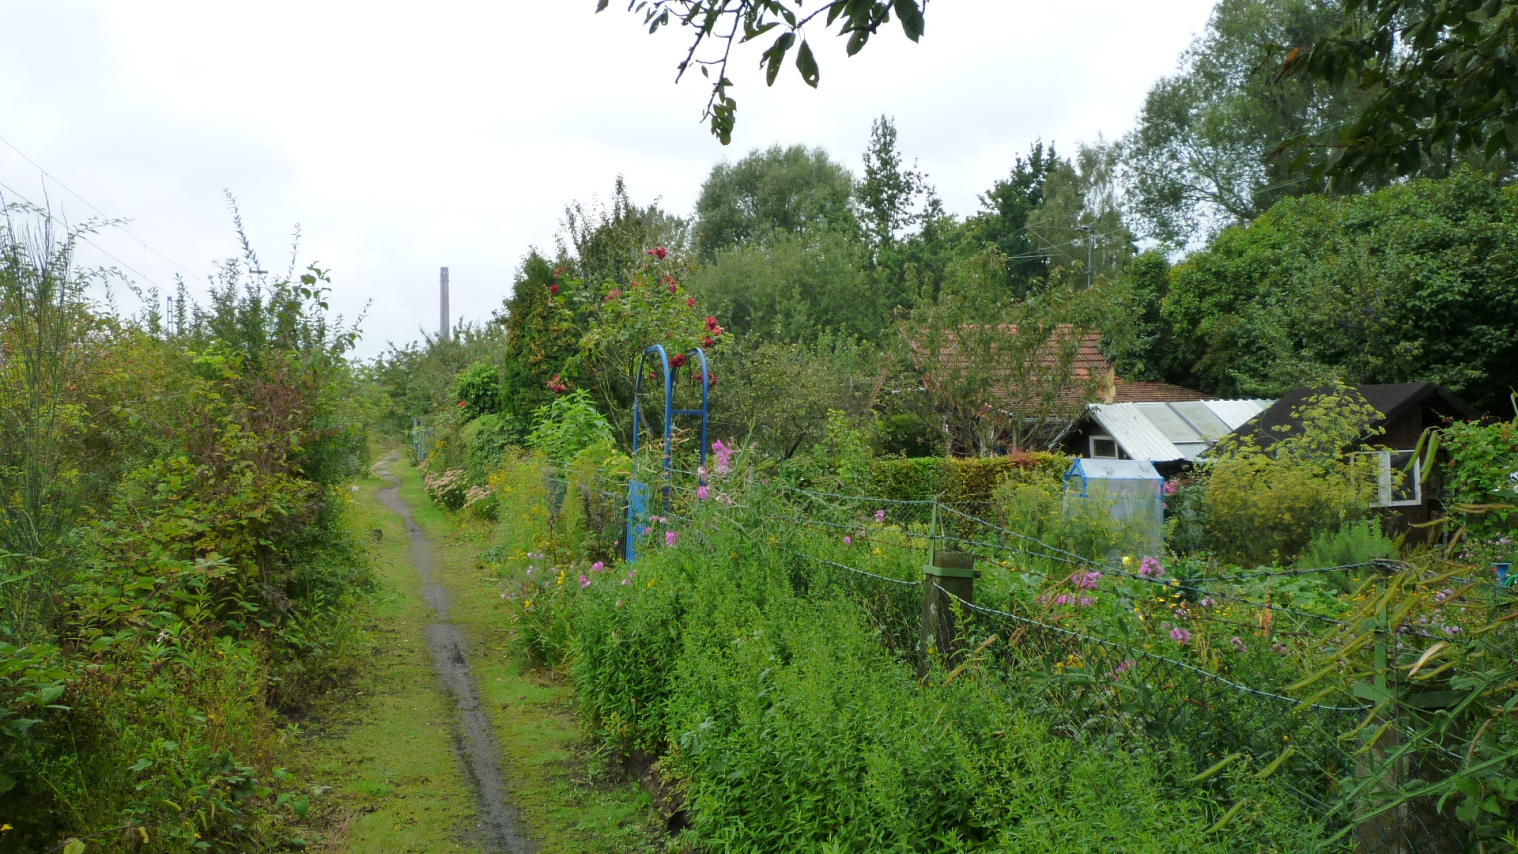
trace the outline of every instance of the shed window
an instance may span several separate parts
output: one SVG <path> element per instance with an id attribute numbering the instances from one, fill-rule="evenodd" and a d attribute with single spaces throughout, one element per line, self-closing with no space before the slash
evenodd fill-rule
<path id="1" fill-rule="evenodd" d="M 1421 460 L 1410 450 L 1365 452 L 1365 456 L 1372 458 L 1377 479 L 1377 497 L 1373 505 L 1385 507 L 1418 505 L 1422 503 L 1421 486 Z"/>
<path id="2" fill-rule="evenodd" d="M 1090 458 L 1119 459 L 1123 457 L 1115 439 L 1111 436 L 1094 435 L 1090 436 Z"/>

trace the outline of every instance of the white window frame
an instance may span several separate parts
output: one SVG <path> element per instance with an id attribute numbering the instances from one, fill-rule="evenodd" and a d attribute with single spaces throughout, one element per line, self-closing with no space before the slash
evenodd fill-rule
<path id="1" fill-rule="evenodd" d="M 1413 456 L 1413 468 L 1405 474 L 1410 480 L 1413 495 L 1409 498 L 1393 501 L 1392 494 L 1393 475 L 1392 466 L 1392 454 L 1414 454 L 1412 449 L 1392 451 L 1388 450 L 1361 452 L 1362 455 L 1376 457 L 1377 497 L 1373 506 L 1386 507 L 1416 506 L 1423 504 L 1422 487 L 1421 457 Z"/>
<path id="2" fill-rule="evenodd" d="M 1089 436 L 1088 445 L 1089 457 L 1093 459 L 1123 459 L 1122 450 L 1115 437 L 1108 435 L 1101 435 L 1093 434 Z M 1097 444 L 1098 440 L 1111 442 L 1113 452 L 1111 456 L 1097 453 Z"/>

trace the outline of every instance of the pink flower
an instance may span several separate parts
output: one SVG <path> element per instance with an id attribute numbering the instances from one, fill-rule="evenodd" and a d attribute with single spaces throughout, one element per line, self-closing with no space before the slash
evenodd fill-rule
<path id="1" fill-rule="evenodd" d="M 647 536 L 651 534 L 652 530 L 651 526 L 645 526 L 642 532 L 643 536 Z"/>
<path id="2" fill-rule="evenodd" d="M 675 546 L 678 538 L 677 532 L 673 531 L 666 531 L 665 538 L 666 546 L 671 547 Z"/>
<path id="3" fill-rule="evenodd" d="M 843 535 L 843 542 L 845 546 L 852 546 L 852 537 L 848 535 Z"/>
<path id="4" fill-rule="evenodd" d="M 875 521 L 878 523 L 884 523 L 886 516 L 886 511 L 883 509 L 877 509 L 874 514 Z"/>
<path id="5" fill-rule="evenodd" d="M 1205 597 L 1197 603 L 1201 607 L 1211 607 L 1215 605 L 1216 601 L 1210 597 Z"/>
<path id="6" fill-rule="evenodd" d="M 1189 642 L 1191 638 L 1191 633 L 1184 628 L 1176 627 L 1170 633 L 1170 637 L 1179 644 L 1183 645 Z"/>
<path id="7" fill-rule="evenodd" d="M 697 488 L 696 493 L 698 500 L 707 500 L 709 496 L 708 486 L 702 485 Z"/>
<path id="8" fill-rule="evenodd" d="M 1055 604 L 1061 606 L 1069 604 L 1070 598 L 1068 595 L 1062 594 L 1055 599 Z"/>
<path id="9" fill-rule="evenodd" d="M 1166 495 L 1174 495 L 1178 490 L 1178 486 L 1172 481 L 1166 481 L 1163 488 L 1163 493 Z"/>
<path id="10" fill-rule="evenodd" d="M 696 302 L 694 297 L 688 297 L 687 302 L 686 300 L 687 307 L 694 307 Z"/>
<path id="11" fill-rule="evenodd" d="M 1246 651 L 1246 646 L 1244 642 L 1241 638 L 1235 636 L 1230 639 L 1230 643 L 1238 652 L 1242 653 Z"/>
<path id="12" fill-rule="evenodd" d="M 587 576 L 583 573 L 579 575 L 580 585 L 582 589 L 586 588 L 590 586 L 591 582 Z"/>
<path id="13" fill-rule="evenodd" d="M 592 572 L 599 572 L 604 570 L 604 563 L 599 561 L 593 563 L 591 567 Z"/>
<path id="14" fill-rule="evenodd" d="M 1091 607 L 1096 601 L 1093 597 L 1087 596 L 1081 596 L 1079 602 L 1080 607 L 1085 608 Z"/>
<path id="15" fill-rule="evenodd" d="M 1138 574 L 1143 577 L 1150 578 L 1158 578 L 1164 575 L 1164 570 L 1158 560 L 1152 557 L 1146 556 L 1141 562 Z"/>
<path id="16" fill-rule="evenodd" d="M 1072 577 L 1072 583 L 1077 589 L 1088 590 L 1095 589 L 1102 575 L 1100 572 L 1092 571 L 1078 572 Z"/>

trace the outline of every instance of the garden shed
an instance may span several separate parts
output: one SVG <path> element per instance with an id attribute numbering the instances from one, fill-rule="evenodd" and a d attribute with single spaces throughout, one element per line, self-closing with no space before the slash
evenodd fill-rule
<path id="1" fill-rule="evenodd" d="M 1083 504 L 1093 513 L 1099 506 L 1128 531 L 1134 548 L 1149 554 L 1157 554 L 1162 543 L 1164 516 L 1164 479 L 1148 460 L 1128 460 L 1076 458 L 1064 476 L 1066 513 Z"/>
<path id="2" fill-rule="evenodd" d="M 1371 425 L 1381 433 L 1365 437 L 1359 445 L 1344 450 L 1373 456 L 1378 469 L 1379 495 L 1376 504 L 1382 508 L 1391 531 L 1407 531 L 1410 536 L 1426 537 L 1425 530 L 1414 527 L 1444 514 L 1439 498 L 1440 476 L 1435 470 L 1426 479 L 1413 452 L 1424 430 L 1454 421 L 1480 420 L 1482 414 L 1448 389 L 1431 382 L 1387 384 L 1365 384 L 1351 387 L 1381 415 Z M 1314 396 L 1325 389 L 1303 387 L 1293 390 L 1234 431 L 1236 438 L 1249 438 L 1267 450 L 1278 440 L 1301 434 L 1305 428 L 1297 412 Z"/>

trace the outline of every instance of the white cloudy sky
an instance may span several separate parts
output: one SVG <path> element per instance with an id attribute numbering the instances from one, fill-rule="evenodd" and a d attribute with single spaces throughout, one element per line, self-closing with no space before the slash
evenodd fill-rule
<path id="1" fill-rule="evenodd" d="M 426 3 L 261 0 L 236 3 L 199 0 L 0 0 L 0 139 L 0 181 L 9 200 L 43 201 L 73 221 L 103 213 L 131 219 L 125 230 L 105 233 L 83 251 L 84 262 L 128 265 L 138 283 L 168 285 L 180 273 L 198 288 L 215 261 L 237 251 L 222 190 L 236 194 L 249 234 L 270 269 L 281 269 L 295 224 L 303 230 L 302 259 L 332 270 L 334 308 L 351 316 L 371 301 L 361 356 L 419 337 L 419 327 L 435 328 L 437 267 L 450 266 L 455 318 L 484 319 L 506 294 L 514 268 L 529 246 L 551 248 L 565 203 L 607 195 L 617 174 L 624 175 L 634 199 L 688 213 L 711 165 L 773 143 L 819 145 L 856 170 L 874 115 L 894 115 L 903 152 L 931 176 L 951 213 L 973 213 L 978 197 L 1038 137 L 1065 145 L 1128 131 L 1151 83 L 1174 68 L 1179 54 L 1205 23 L 1213 0 L 938 0 L 928 7 L 926 36 L 915 46 L 892 31 L 849 60 L 840 41 L 817 29 L 822 87 L 809 91 L 789 65 L 774 89 L 764 89 L 755 50 L 740 55 L 737 67 L 738 126 L 731 147 L 721 147 L 698 121 L 706 94 L 699 75 L 674 86 L 673 67 L 687 44 L 678 29 L 649 37 L 624 5 L 595 16 L 595 0 L 436 0 Z"/>

